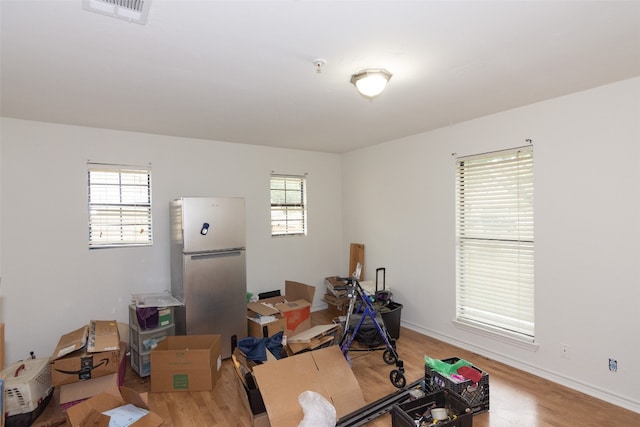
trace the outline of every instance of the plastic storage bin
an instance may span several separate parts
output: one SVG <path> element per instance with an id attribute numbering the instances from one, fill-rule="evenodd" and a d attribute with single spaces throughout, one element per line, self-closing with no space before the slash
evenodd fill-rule
<path id="1" fill-rule="evenodd" d="M 391 411 L 392 419 L 392 427 L 414 427 L 421 424 L 415 423 L 430 409 L 435 407 L 446 408 L 450 416 L 448 421 L 438 421 L 436 425 L 439 427 L 472 427 L 473 421 L 471 410 L 464 400 L 450 390 L 441 390 L 412 401 L 393 406 Z"/>
<path id="2" fill-rule="evenodd" d="M 131 367 L 139 376 L 144 377 L 149 376 L 151 372 L 150 367 L 150 352 L 145 354 L 140 354 L 135 350 L 131 348 Z"/>
<path id="3" fill-rule="evenodd" d="M 137 316 L 135 305 L 131 304 L 129 312 L 129 345 L 131 350 L 130 357 L 131 367 L 139 376 L 144 377 L 149 376 L 151 372 L 150 354 L 152 349 L 160 342 L 168 336 L 175 336 L 174 307 L 161 307 L 157 309 L 157 316 L 149 323 L 145 322 L 141 325 Z M 148 328 L 151 324 L 156 325 L 161 325 L 154 328 Z"/>
<path id="4" fill-rule="evenodd" d="M 149 316 L 141 321 L 137 313 L 136 306 L 132 304 L 129 307 L 129 325 L 133 327 L 134 326 L 141 330 L 151 330 L 159 327 L 168 326 L 174 324 L 174 307 L 150 307 L 148 312 Z"/>
<path id="5" fill-rule="evenodd" d="M 385 325 L 388 331 L 390 336 L 395 339 L 399 339 L 400 335 L 401 311 L 403 307 L 402 304 L 390 301 L 387 306 L 382 308 L 379 310 Z"/>
<path id="6" fill-rule="evenodd" d="M 471 380 L 461 381 L 456 381 L 436 371 L 432 370 L 429 366 L 425 365 L 425 381 L 428 389 L 433 392 L 438 390 L 449 389 L 463 398 L 467 403 L 474 414 L 487 411 L 489 410 L 489 374 L 474 366 L 472 368 L 482 373 L 480 381 L 475 385 Z M 455 357 L 444 359 L 441 361 L 451 364 L 458 362 L 461 358 Z"/>
<path id="7" fill-rule="evenodd" d="M 168 336 L 172 336 L 175 335 L 175 325 L 171 325 L 148 331 L 140 331 L 132 328 L 130 331 L 130 347 L 141 353 L 147 353 L 157 346 L 158 343 Z"/>

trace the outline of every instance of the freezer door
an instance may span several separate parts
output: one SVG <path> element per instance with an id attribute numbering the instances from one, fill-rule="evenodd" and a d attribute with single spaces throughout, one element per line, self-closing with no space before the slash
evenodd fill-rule
<path id="1" fill-rule="evenodd" d="M 183 198 L 182 203 L 183 253 L 198 253 L 233 248 L 245 248 L 245 203 L 244 198 Z"/>
<path id="2" fill-rule="evenodd" d="M 210 334 L 222 334 L 222 354 L 223 358 L 231 357 L 232 341 L 244 338 L 247 334 L 246 311 L 246 277 L 245 250 L 234 251 L 204 254 L 184 255 L 184 296 L 186 324 L 186 331 L 187 335 Z"/>

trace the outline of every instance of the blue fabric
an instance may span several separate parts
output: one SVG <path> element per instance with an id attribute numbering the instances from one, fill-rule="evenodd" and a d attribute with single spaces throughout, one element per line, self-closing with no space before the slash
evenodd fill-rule
<path id="1" fill-rule="evenodd" d="M 248 360 L 260 361 L 263 362 L 267 360 L 267 353 L 266 355 L 267 348 L 278 360 L 280 357 L 282 346 L 283 331 L 282 331 L 268 338 L 249 337 L 241 339 L 238 343 L 238 347 L 246 356 Z"/>
<path id="2" fill-rule="evenodd" d="M 276 359 L 280 359 L 280 356 L 283 345 L 282 344 L 283 335 L 283 331 L 278 332 L 278 333 L 267 339 L 266 346 L 269 351 L 274 355 Z"/>

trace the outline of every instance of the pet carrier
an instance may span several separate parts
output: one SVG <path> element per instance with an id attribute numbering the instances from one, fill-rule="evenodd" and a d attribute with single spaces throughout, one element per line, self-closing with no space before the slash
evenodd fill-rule
<path id="1" fill-rule="evenodd" d="M 5 383 L 5 427 L 17 427 L 30 426 L 44 410 L 49 402 L 53 393 L 48 358 L 36 358 L 18 362 L 5 369 L 2 373 Z"/>

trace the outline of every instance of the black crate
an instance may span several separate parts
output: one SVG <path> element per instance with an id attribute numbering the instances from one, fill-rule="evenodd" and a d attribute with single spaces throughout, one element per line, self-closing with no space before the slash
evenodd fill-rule
<path id="1" fill-rule="evenodd" d="M 435 391 L 445 389 L 449 389 L 462 397 L 470 407 L 474 415 L 482 412 L 489 411 L 489 404 L 490 400 L 489 393 L 489 374 L 474 366 L 472 368 L 482 373 L 481 380 L 476 384 L 469 380 L 458 382 L 436 371 L 432 370 L 429 366 L 425 365 L 425 380 L 428 391 Z M 456 357 L 444 359 L 441 361 L 451 364 L 457 363 L 460 359 Z"/>
<path id="2" fill-rule="evenodd" d="M 416 423 L 427 410 L 436 407 L 443 407 L 448 409 L 451 420 L 446 422 L 438 422 L 437 427 L 472 427 L 473 423 L 473 415 L 467 403 L 456 394 L 449 390 L 444 389 L 427 395 L 418 399 L 397 405 L 393 406 L 391 411 L 392 419 L 392 427 L 415 427 Z"/>
<path id="3" fill-rule="evenodd" d="M 248 400 L 251 411 L 253 415 L 257 415 L 267 411 L 262 397 L 260 391 L 257 386 L 254 378 L 252 373 L 247 373 L 245 376 L 244 388 L 247 395 Z"/>

